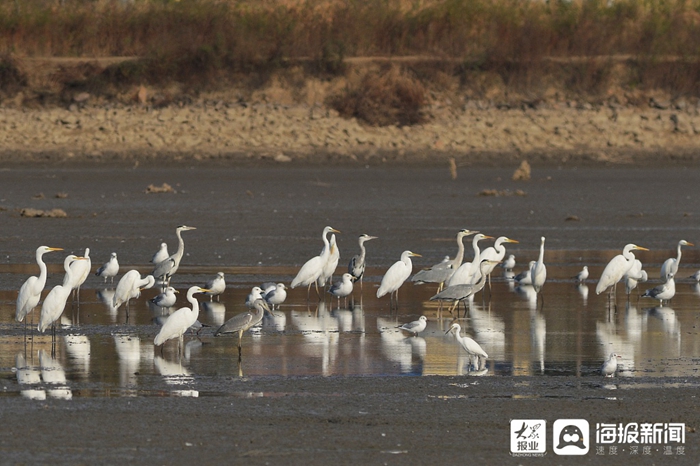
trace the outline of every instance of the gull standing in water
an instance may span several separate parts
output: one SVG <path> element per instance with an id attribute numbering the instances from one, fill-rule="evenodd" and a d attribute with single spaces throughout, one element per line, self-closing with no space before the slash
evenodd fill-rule
<path id="1" fill-rule="evenodd" d="M 245 303 L 248 308 L 253 308 L 254 306 L 255 301 L 259 299 L 263 299 L 262 293 L 263 291 L 260 287 L 256 286 L 253 286 L 251 290 L 246 299 Z"/>
<path id="2" fill-rule="evenodd" d="M 501 264 L 503 268 L 507 271 L 512 271 L 514 268 L 516 264 L 515 256 L 511 253 L 506 260 Z"/>
<path id="3" fill-rule="evenodd" d="M 577 275 L 573 277 L 576 281 L 576 282 L 580 284 L 585 283 L 589 276 L 589 271 L 587 266 L 583 266 L 583 268 Z"/>
<path id="4" fill-rule="evenodd" d="M 596 287 L 596 294 L 600 294 L 610 288 L 610 295 L 614 294 L 616 285 L 634 264 L 635 257 L 632 251 L 637 250 L 647 251 L 649 250 L 631 243 L 624 247 L 622 254 L 615 256 L 606 266 L 602 274 Z"/>
<path id="5" fill-rule="evenodd" d="M 163 242 L 162 242 L 159 249 L 152 257 L 150 262 L 156 265 L 160 263 L 169 257 L 168 248 L 167 243 Z"/>
<path id="6" fill-rule="evenodd" d="M 168 317 L 163 326 L 155 337 L 154 342 L 154 346 L 160 346 L 170 339 L 179 338 L 178 351 L 178 355 L 183 348 L 183 335 L 190 327 L 196 323 L 199 313 L 199 303 L 194 296 L 195 293 L 204 293 L 209 291 L 196 285 L 188 289 L 187 299 L 191 304 L 192 308 L 184 307 L 180 308 Z"/>
<path id="7" fill-rule="evenodd" d="M 55 323 L 60 317 L 64 310 L 68 298 L 71 292 L 71 288 L 62 284 L 54 287 L 45 298 L 42 305 L 38 327 L 38 331 L 42 333 L 50 326 L 52 326 L 53 332 L 52 340 L 55 340 Z M 74 271 L 69 267 L 73 261 L 80 260 L 85 260 L 85 258 L 72 255 L 68 255 L 64 261 L 64 269 L 68 277 L 62 283 L 71 282 Z"/>
<path id="8" fill-rule="evenodd" d="M 154 297 L 151 301 L 154 305 L 165 308 L 169 308 L 173 306 L 176 302 L 176 293 L 179 293 L 175 288 L 171 287 L 167 287 L 165 291 Z"/>
<path id="9" fill-rule="evenodd" d="M 343 273 L 341 280 L 332 285 L 327 292 L 338 298 L 338 307 L 340 304 L 340 298 L 345 298 L 347 303 L 347 297 L 352 293 L 353 289 L 353 284 L 352 275 L 349 273 Z"/>
<path id="10" fill-rule="evenodd" d="M 238 333 L 239 338 L 238 343 L 238 362 L 240 363 L 242 359 L 242 353 L 241 344 L 243 332 L 256 325 L 262 321 L 265 311 L 271 312 L 267 304 L 263 299 L 258 299 L 254 302 L 253 309 L 248 311 L 248 312 L 236 315 L 227 321 L 215 332 L 215 336 L 228 333 Z"/>
<path id="11" fill-rule="evenodd" d="M 392 307 L 395 294 L 396 308 L 398 308 L 398 290 L 410 275 L 412 271 L 412 264 L 411 257 L 421 257 L 421 255 L 407 250 L 401 254 L 401 259 L 392 265 L 387 271 L 383 277 L 380 286 L 377 291 L 376 298 L 380 298 L 389 292 L 390 296 L 390 307 Z"/>
<path id="12" fill-rule="evenodd" d="M 614 377 L 617 370 L 618 364 L 617 359 L 621 357 L 615 353 L 611 353 L 608 359 L 604 363 L 601 368 L 601 375 L 608 377 Z"/>
<path id="13" fill-rule="evenodd" d="M 427 325 L 427 316 L 420 316 L 418 320 L 406 323 L 398 327 L 399 329 L 413 334 L 414 337 L 420 333 L 424 331 Z"/>
<path id="14" fill-rule="evenodd" d="M 664 301 L 668 301 L 672 299 L 675 295 L 676 290 L 675 285 L 674 277 L 673 273 L 668 273 L 667 277 L 667 281 L 665 283 L 651 289 L 646 290 L 642 297 L 649 297 L 653 299 L 657 299 L 660 301 L 660 305 L 663 307 Z"/>
<path id="15" fill-rule="evenodd" d="M 111 278 L 111 283 L 113 283 L 114 277 L 118 274 L 119 270 L 119 265 L 116 252 L 112 252 L 109 260 L 105 263 L 96 271 L 95 275 L 104 278 L 104 282 L 107 283 L 107 278 Z"/>
<path id="16" fill-rule="evenodd" d="M 487 354 L 476 341 L 469 337 L 463 337 L 460 335 L 461 327 L 459 323 L 453 323 L 445 334 L 452 332 L 459 345 L 468 353 L 470 360 L 470 366 L 472 357 L 476 358 L 476 370 L 481 370 L 481 358 L 485 359 L 489 358 Z"/>
<path id="17" fill-rule="evenodd" d="M 531 270 L 536 263 L 536 261 L 530 261 L 528 265 L 527 269 L 515 276 L 514 279 L 519 285 L 532 285 L 532 281 Z"/>
<path id="18" fill-rule="evenodd" d="M 445 284 L 460 267 L 462 264 L 465 250 L 463 242 L 463 238 L 470 235 L 479 233 L 477 231 L 473 231 L 466 229 L 462 229 L 457 234 L 458 252 L 453 260 L 449 260 L 449 255 L 443 262 L 436 264 L 429 268 L 418 272 L 410 280 L 416 284 L 429 283 L 438 283 L 438 292 L 442 290 Z"/>
<path id="19" fill-rule="evenodd" d="M 226 285 L 223 272 L 218 272 L 216 276 L 212 279 L 206 282 L 204 288 L 208 290 L 205 294 L 210 297 L 210 302 L 213 301 L 213 297 L 216 296 L 219 303 L 220 299 L 220 295 L 226 290 Z"/>
<path id="20" fill-rule="evenodd" d="M 43 290 L 45 286 L 47 277 L 47 267 L 43 260 L 43 255 L 50 252 L 64 250 L 60 248 L 41 246 L 36 249 L 35 255 L 36 261 L 39 266 L 40 272 L 39 276 L 30 276 L 22 285 L 19 292 L 16 304 L 16 313 L 15 318 L 17 322 L 22 322 L 25 318 L 38 304 Z"/>
<path id="21" fill-rule="evenodd" d="M 272 289 L 266 293 L 263 297 L 268 304 L 272 306 L 274 310 L 276 305 L 277 309 L 285 301 L 287 296 L 286 287 L 283 283 L 276 284 L 274 289 Z"/>
<path id="22" fill-rule="evenodd" d="M 358 241 L 360 249 L 360 253 L 352 257 L 348 265 L 348 273 L 350 273 L 354 281 L 360 280 L 361 289 L 362 291 L 362 281 L 365 270 L 366 262 L 366 250 L 364 243 L 373 239 L 377 239 L 377 237 L 365 234 L 359 235 Z"/>
<path id="23" fill-rule="evenodd" d="M 176 235 L 178 239 L 178 248 L 176 252 L 156 265 L 152 273 L 155 278 L 161 280 L 164 288 L 170 285 L 170 278 L 175 274 L 179 267 L 182 258 L 184 254 L 184 240 L 182 239 L 181 232 L 184 231 L 195 230 L 196 227 L 181 225 L 176 228 Z"/>
<path id="24" fill-rule="evenodd" d="M 668 274 L 673 274 L 673 277 L 677 275 L 682 253 L 681 246 L 694 246 L 694 244 L 689 242 L 685 240 L 680 240 L 677 245 L 677 258 L 668 258 L 662 265 L 660 272 L 660 278 L 665 279 L 667 278 Z"/>
<path id="25" fill-rule="evenodd" d="M 308 260 L 301 268 L 294 279 L 292 281 L 290 286 L 292 289 L 299 285 L 308 286 L 307 291 L 307 301 L 309 298 L 310 289 L 312 284 L 316 284 L 317 295 L 320 297 L 317 280 L 323 271 L 323 268 L 327 261 L 330 255 L 330 247 L 327 235 L 332 232 L 339 233 L 339 231 L 329 226 L 326 226 L 323 231 L 322 236 L 324 247 L 320 255 L 314 257 Z"/>

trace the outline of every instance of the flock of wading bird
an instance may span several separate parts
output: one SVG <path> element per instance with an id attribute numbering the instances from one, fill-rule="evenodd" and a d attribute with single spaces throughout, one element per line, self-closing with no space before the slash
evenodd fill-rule
<path id="1" fill-rule="evenodd" d="M 524 272 L 514 276 L 515 259 L 513 255 L 506 256 L 505 243 L 519 243 L 503 235 L 495 239 L 494 245 L 481 251 L 479 241 L 495 238 L 465 228 L 457 233 L 457 254 L 411 276 L 413 267 L 411 257 L 421 256 L 408 250 L 384 274 L 376 294 L 377 298 L 390 294 L 390 309 L 398 308 L 398 290 L 409 277 L 416 284 L 429 283 L 438 284 L 438 292 L 429 300 L 453 302 L 450 314 L 459 303 L 470 298 L 483 289 L 495 267 L 500 264 L 519 286 L 531 286 L 539 295 L 548 275 L 544 261 L 545 237 L 541 237 L 538 260 L 532 261 Z M 322 232 L 323 247 L 320 254 L 309 259 L 301 268 L 289 287 L 306 286 L 308 301 L 312 285 L 321 299 L 320 287 L 339 300 L 351 296 L 356 282 L 362 285 L 366 261 L 366 242 L 378 238 L 365 234 L 359 236 L 359 253 L 353 256 L 340 280 L 332 284 L 332 277 L 338 266 L 340 256 L 335 235 L 339 231 L 327 225 Z M 196 228 L 183 225 L 176 228 L 178 247 L 175 253 L 169 255 L 166 242 L 162 244 L 150 261 L 155 265 L 152 273 L 143 278 L 137 270 L 127 271 L 118 282 L 111 303 L 114 311 L 125 304 L 128 319 L 129 300 L 140 297 L 140 292 L 160 283 L 162 293 L 151 300 L 155 305 L 168 309 L 176 303 L 176 290 L 169 284 L 184 254 L 184 243 L 181 232 Z M 62 284 L 56 286 L 44 297 L 37 330 L 43 333 L 51 326 L 55 341 L 56 321 L 60 318 L 72 291 L 79 301 L 79 289 L 91 272 L 90 250 L 86 248 L 84 256 L 68 255 L 64 261 L 65 276 Z M 243 332 L 260 323 L 265 314 L 284 302 L 287 296 L 286 287 L 283 283 L 265 283 L 252 289 L 246 300 L 248 311 L 237 315 L 227 321 L 215 332 L 215 336 L 228 333 L 238 333 L 238 354 L 241 361 L 241 342 Z M 161 346 L 169 340 L 178 338 L 180 350 L 185 331 L 198 325 L 199 303 L 193 295 L 200 293 L 217 298 L 226 288 L 224 273 L 220 272 L 203 286 L 190 287 L 186 296 L 192 307 L 182 307 L 169 315 L 154 339 L 155 346 Z M 596 294 L 607 292 L 613 297 L 618 282 L 624 281 L 628 295 L 638 284 L 647 280 L 648 275 L 632 251 L 649 249 L 628 243 L 620 255 L 615 256 L 606 266 L 596 286 Z M 16 321 L 26 323 L 26 318 L 39 303 L 48 277 L 43 255 L 63 248 L 41 246 L 36 249 L 36 260 L 40 270 L 39 276 L 29 277 L 20 288 L 16 305 Z M 678 271 L 683 246 L 694 246 L 682 239 L 677 245 L 677 257 L 666 259 L 661 268 L 661 276 L 665 283 L 645 291 L 643 295 L 663 302 L 672 299 L 675 294 L 674 278 Z M 461 335 L 461 325 L 453 323 L 447 333 L 452 333 L 460 346 L 466 351 L 477 370 L 488 355 L 475 340 Z M 112 282 L 119 272 L 117 254 L 112 252 L 110 260 L 95 271 L 96 275 Z M 418 320 L 401 325 L 399 329 L 415 336 L 425 330 L 428 318 L 421 316 Z M 616 372 L 618 355 L 613 352 L 600 370 L 603 375 L 612 376 Z M 464 262 L 465 249 L 463 239 L 471 234 L 474 256 L 472 262 Z M 584 267 L 574 279 L 583 284 L 589 277 L 588 268 Z M 691 277 L 700 281 L 700 270 Z"/>

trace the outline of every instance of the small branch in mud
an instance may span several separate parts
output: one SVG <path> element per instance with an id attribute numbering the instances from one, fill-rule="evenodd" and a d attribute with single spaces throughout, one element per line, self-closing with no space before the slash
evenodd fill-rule
<path id="1" fill-rule="evenodd" d="M 45 210 L 30 208 L 25 208 L 20 210 L 20 216 L 24 217 L 33 218 L 41 217 L 56 218 L 67 218 L 68 216 L 66 212 L 62 209 L 57 209 Z"/>
<path id="2" fill-rule="evenodd" d="M 145 193 L 176 193 L 176 189 L 175 191 L 168 183 L 164 183 L 160 186 L 156 186 L 152 184 L 151 184 L 146 188 Z"/>

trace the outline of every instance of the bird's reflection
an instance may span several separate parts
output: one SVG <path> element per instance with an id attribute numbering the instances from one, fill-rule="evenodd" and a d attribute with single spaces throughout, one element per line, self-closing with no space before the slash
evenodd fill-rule
<path id="1" fill-rule="evenodd" d="M 515 291 L 520 297 L 528 302 L 528 306 L 530 310 L 536 310 L 538 302 L 538 294 L 535 289 L 532 285 L 520 285 L 515 288 Z"/>
<path id="2" fill-rule="evenodd" d="M 104 289 L 96 290 L 96 296 L 98 300 L 102 303 L 107 310 L 110 317 L 112 323 L 116 323 L 117 319 L 118 311 L 113 304 L 113 298 L 116 291 L 112 288 L 110 289 Z"/>
<path id="3" fill-rule="evenodd" d="M 291 316 L 292 325 L 300 330 L 305 339 L 309 344 L 303 346 L 302 352 L 308 356 L 321 358 L 321 370 L 323 375 L 331 375 L 337 356 L 338 338 L 339 333 L 337 320 L 327 311 L 326 302 L 320 301 L 314 313 L 309 307 L 306 312 L 292 311 Z"/>
<path id="4" fill-rule="evenodd" d="M 546 321 L 543 313 L 538 311 L 536 310 L 530 310 L 530 322 L 532 347 L 536 353 L 535 358 L 539 365 L 539 370 L 541 374 L 545 374 L 545 368 L 546 332 Z"/>
<path id="5" fill-rule="evenodd" d="M 28 364 L 22 352 L 21 352 L 16 355 L 15 359 L 16 375 L 18 383 L 20 386 L 20 392 L 23 397 L 35 400 L 46 400 L 46 393 L 44 389 L 40 387 L 41 381 L 41 369 L 37 366 L 32 366 Z"/>
<path id="6" fill-rule="evenodd" d="M 72 399 L 72 391 L 67 385 L 66 375 L 63 367 L 58 360 L 54 358 L 43 349 L 39 351 L 39 357 L 41 376 L 42 380 L 47 386 L 46 391 L 49 396 L 55 398 L 68 400 Z"/>
<path id="7" fill-rule="evenodd" d="M 377 318 L 377 329 L 379 330 L 381 338 L 381 350 L 386 359 L 398 366 L 400 373 L 407 374 L 422 375 L 423 371 L 423 364 L 427 351 L 427 346 L 426 341 L 423 337 L 415 336 L 408 336 L 398 329 L 399 323 L 397 319 L 393 319 Z"/>
<path id="8" fill-rule="evenodd" d="M 470 303 L 469 310 L 469 320 L 475 339 L 486 348 L 491 359 L 501 359 L 505 357 L 506 340 L 505 331 L 505 323 L 503 319 L 491 311 L 490 304 L 483 307 Z"/>
<path id="9" fill-rule="evenodd" d="M 619 332 L 615 322 L 604 322 L 598 321 L 596 324 L 596 336 L 600 345 L 598 355 L 601 361 L 608 359 L 609 355 L 613 353 L 619 354 L 617 374 L 621 376 L 625 376 L 630 377 L 634 376 L 636 364 L 635 361 L 635 344 Z M 596 371 L 599 369 L 596 365 Z"/>
<path id="10" fill-rule="evenodd" d="M 156 355 L 154 359 L 154 365 L 157 371 L 163 378 L 166 384 L 179 387 L 175 390 L 170 392 L 174 395 L 179 396 L 198 397 L 200 393 L 196 390 L 188 387 L 194 383 L 194 379 L 189 370 L 182 365 L 181 361 L 175 362 L 168 361 L 159 355 Z"/>
<path id="11" fill-rule="evenodd" d="M 286 323 L 287 319 L 285 313 L 280 311 L 272 311 L 268 312 L 266 311 L 263 317 L 262 324 L 262 328 L 267 331 L 280 332 L 284 332 L 286 328 Z"/>
<path id="12" fill-rule="evenodd" d="M 681 333 L 680 323 L 676 314 L 675 310 L 668 306 L 658 306 L 656 307 L 644 309 L 649 317 L 656 319 L 661 322 L 663 330 L 667 334 L 675 336 L 680 340 L 680 331 Z"/>
<path id="13" fill-rule="evenodd" d="M 119 380 L 120 386 L 128 389 L 135 388 L 138 380 L 137 375 L 139 372 L 139 366 L 142 358 L 141 343 L 139 336 L 124 334 L 115 334 L 113 337 L 118 357 L 119 365 Z M 135 392 L 130 394 L 135 396 Z M 144 352 L 145 355 L 150 352 Z"/>
<path id="14" fill-rule="evenodd" d="M 69 357 L 72 366 L 82 375 L 83 379 L 88 379 L 90 375 L 90 365 L 91 347 L 89 338 L 85 335 L 69 334 L 64 336 L 65 347 Z"/>
<path id="15" fill-rule="evenodd" d="M 583 305 L 586 307 L 589 294 L 589 287 L 585 284 L 582 283 L 577 285 L 577 290 L 579 293 L 582 299 Z"/>
<path id="16" fill-rule="evenodd" d="M 201 310 L 205 317 L 205 321 L 209 323 L 212 326 L 217 328 L 224 324 L 225 320 L 226 307 L 225 307 L 224 303 L 218 302 L 209 302 L 204 301 L 200 302 Z"/>

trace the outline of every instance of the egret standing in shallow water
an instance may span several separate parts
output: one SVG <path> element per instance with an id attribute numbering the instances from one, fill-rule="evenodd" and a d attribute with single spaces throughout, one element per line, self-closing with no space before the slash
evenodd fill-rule
<path id="1" fill-rule="evenodd" d="M 86 247 L 83 259 L 85 260 L 78 260 L 71 263 L 70 267 L 72 271 L 70 283 L 67 283 L 68 275 L 65 276 L 63 285 L 69 287 L 75 291 L 75 296 L 79 303 L 80 296 L 79 294 L 81 285 L 86 281 L 91 269 L 90 249 Z"/>
<path id="2" fill-rule="evenodd" d="M 621 255 L 615 256 L 606 266 L 602 274 L 596 287 L 596 294 L 600 294 L 604 291 L 610 289 L 610 295 L 614 294 L 616 285 L 634 264 L 635 257 L 632 251 L 637 250 L 648 251 L 648 249 L 630 243 L 625 246 Z"/>
<path id="3" fill-rule="evenodd" d="M 660 272 L 660 278 L 667 279 L 668 274 L 673 274 L 674 278 L 677 275 L 682 253 L 681 246 L 694 246 L 694 244 L 689 242 L 685 240 L 680 240 L 677 245 L 677 258 L 668 258 L 662 265 Z"/>
<path id="4" fill-rule="evenodd" d="M 458 250 L 454 259 L 450 260 L 448 255 L 441 263 L 436 264 L 429 268 L 418 272 L 410 280 L 416 284 L 429 283 L 438 283 L 438 292 L 442 290 L 444 285 L 459 268 L 462 264 L 465 250 L 463 242 L 464 237 L 474 234 L 478 234 L 478 231 L 472 231 L 464 228 L 457 233 L 457 237 Z"/>
<path id="5" fill-rule="evenodd" d="M 621 357 L 615 353 L 611 353 L 608 359 L 604 363 L 601 368 L 601 375 L 608 377 L 613 377 L 617 370 L 618 363 L 617 359 Z"/>
<path id="6" fill-rule="evenodd" d="M 398 327 L 399 329 L 413 334 L 414 337 L 420 333 L 424 331 L 427 326 L 427 316 L 420 316 L 418 320 L 406 323 Z"/>
<path id="7" fill-rule="evenodd" d="M 178 351 L 179 354 L 183 346 L 183 334 L 197 321 L 199 313 L 199 303 L 194 296 L 195 293 L 204 293 L 209 290 L 197 286 L 193 286 L 188 290 L 187 299 L 191 304 L 193 308 L 182 307 L 170 315 L 154 339 L 154 346 L 160 346 L 170 339 L 179 338 Z"/>
<path id="8" fill-rule="evenodd" d="M 163 283 L 163 288 L 169 286 L 171 277 L 175 274 L 179 267 L 182 258 L 184 254 L 184 240 L 182 239 L 181 232 L 184 231 L 195 230 L 196 227 L 181 225 L 176 228 L 176 235 L 178 239 L 178 248 L 176 252 L 164 260 L 157 264 L 152 274 L 155 278 L 160 279 Z"/>
<path id="9" fill-rule="evenodd" d="M 105 263 L 96 271 L 95 275 L 104 278 L 104 281 L 106 284 L 107 278 L 111 278 L 111 283 L 113 283 L 114 277 L 118 274 L 119 270 L 119 265 L 116 252 L 112 252 L 109 260 Z"/>
<path id="10" fill-rule="evenodd" d="M 218 272 L 216 276 L 212 279 L 206 282 L 204 288 L 208 290 L 205 294 L 210 297 L 210 302 L 213 301 L 213 297 L 216 296 L 218 303 L 220 299 L 220 295 L 226 290 L 226 285 L 223 272 Z"/>
<path id="11" fill-rule="evenodd" d="M 40 268 L 40 272 L 39 276 L 30 276 L 21 287 L 17 299 L 15 320 L 21 323 L 25 318 L 38 304 L 43 290 L 45 286 L 47 277 L 47 267 L 43 260 L 43 255 L 50 252 L 64 250 L 60 248 L 41 246 L 36 249 L 35 255 L 36 261 Z"/>
<path id="12" fill-rule="evenodd" d="M 320 297 L 317 280 L 323 271 L 323 268 L 330 256 L 330 247 L 327 235 L 332 232 L 339 233 L 339 231 L 329 226 L 326 226 L 323 231 L 322 236 L 324 247 L 320 255 L 314 257 L 308 260 L 301 268 L 294 279 L 292 281 L 290 286 L 292 289 L 299 285 L 308 286 L 307 291 L 307 301 L 309 298 L 310 289 L 312 284 L 316 285 L 317 294 Z"/>
<path id="13" fill-rule="evenodd" d="M 130 270 L 121 278 L 117 285 L 113 299 L 113 308 L 115 312 L 122 304 L 126 303 L 126 317 L 129 318 L 129 301 L 134 298 L 138 298 L 142 290 L 151 288 L 155 283 L 155 279 L 151 274 L 142 279 L 140 273 L 136 270 Z"/>
<path id="14" fill-rule="evenodd" d="M 545 237 L 542 235 L 540 248 L 539 257 L 535 264 L 531 268 L 531 274 L 532 284 L 536 292 L 540 291 L 546 280 L 547 273 L 545 264 L 544 263 L 544 253 Z"/>
<path id="15" fill-rule="evenodd" d="M 68 298 L 71 292 L 70 286 L 65 286 L 62 284 L 54 287 L 45 298 L 42 305 L 38 327 L 39 332 L 43 333 L 51 325 L 53 329 L 53 338 L 55 341 L 55 323 L 60 317 L 64 310 Z M 74 261 L 79 260 L 85 260 L 85 258 L 72 255 L 68 255 L 64 261 L 64 268 L 68 277 L 62 283 L 71 282 L 73 273 L 69 265 Z"/>
<path id="16" fill-rule="evenodd" d="M 364 243 L 373 239 L 377 239 L 377 237 L 365 234 L 359 235 L 358 241 L 360 249 L 360 253 L 353 256 L 348 265 L 348 273 L 350 273 L 354 281 L 360 280 L 361 289 L 362 291 L 362 281 L 366 264 L 366 250 Z"/>
<path id="17" fill-rule="evenodd" d="M 337 244 L 335 234 L 332 234 L 329 241 L 330 253 L 326 261 L 318 278 L 318 286 L 325 287 L 326 283 L 331 279 L 336 270 L 340 257 L 340 253 Z"/>
<path id="18" fill-rule="evenodd" d="M 216 331 L 215 336 L 218 336 L 222 334 L 238 332 L 239 339 L 238 342 L 238 361 L 241 362 L 242 358 L 242 353 L 241 344 L 243 332 L 256 325 L 263 320 L 265 311 L 271 312 L 267 304 L 263 299 L 257 299 L 254 303 L 254 309 L 247 312 L 235 316 L 227 321 Z"/>
<path id="19" fill-rule="evenodd" d="M 480 260 L 488 259 L 488 260 L 492 261 L 485 270 L 482 270 L 482 273 L 486 273 L 488 275 L 489 289 L 491 288 L 491 284 L 490 277 L 497 264 L 499 264 L 505 257 L 506 250 L 503 243 L 519 244 L 519 241 L 511 239 L 505 236 L 500 236 L 494 241 L 494 246 L 486 248 L 480 255 Z"/>
<path id="20" fill-rule="evenodd" d="M 383 277 L 380 286 L 377 291 L 376 298 L 380 298 L 389 292 L 390 296 L 390 307 L 392 307 L 395 295 L 396 306 L 398 309 L 398 290 L 411 274 L 412 270 L 412 264 L 411 257 L 421 257 L 421 255 L 407 250 L 401 254 L 401 259 L 392 265 L 387 271 Z"/>
<path id="21" fill-rule="evenodd" d="M 485 359 L 489 358 L 487 354 L 476 341 L 468 337 L 463 337 L 460 335 L 461 327 L 458 323 L 453 323 L 445 334 L 452 332 L 460 346 L 468 353 L 470 360 L 470 366 L 472 357 L 476 358 L 476 370 L 481 370 L 481 358 Z"/>

